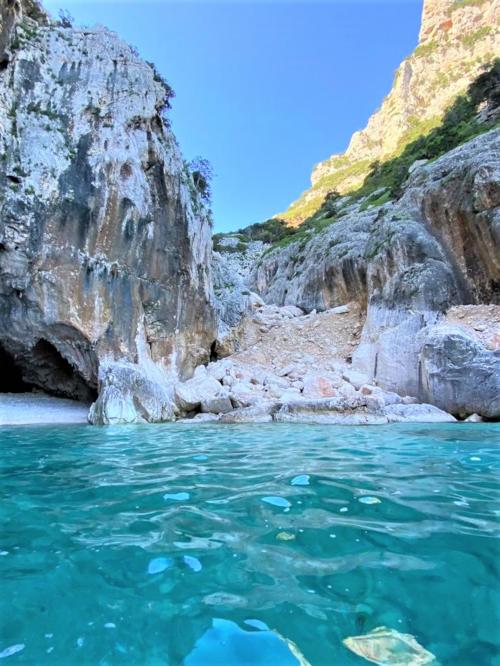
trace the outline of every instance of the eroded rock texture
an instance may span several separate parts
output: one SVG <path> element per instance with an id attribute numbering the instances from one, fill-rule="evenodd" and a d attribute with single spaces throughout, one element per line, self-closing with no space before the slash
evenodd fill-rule
<path id="1" fill-rule="evenodd" d="M 438 325 L 423 333 L 423 342 L 420 357 L 420 367 L 422 390 L 429 401 L 439 406 L 444 406 L 453 413 L 466 416 L 476 413 L 492 418 L 500 416 L 500 353 L 491 352 L 459 326 Z"/>
<path id="2" fill-rule="evenodd" d="M 128 385 L 126 420 L 158 420 L 172 413 L 167 385 L 173 377 L 188 377 L 199 363 L 206 361 L 215 332 L 210 271 L 210 222 L 164 115 L 168 90 L 153 68 L 141 60 L 130 47 L 104 28 L 74 29 L 50 22 L 33 1 L 3 1 L 0 29 L 0 331 L 0 350 L 4 363 L 10 363 L 12 380 L 68 397 L 90 400 L 101 389 L 100 403 L 93 412 L 96 421 L 121 420 L 113 400 L 127 368 L 134 379 Z M 148 381 L 160 389 L 151 391 Z"/>
<path id="3" fill-rule="evenodd" d="M 400 201 L 364 210 L 362 202 L 344 208 L 342 216 L 320 234 L 267 253 L 256 262 L 249 284 L 268 303 L 296 305 L 308 311 L 315 309 L 323 310 L 355 300 L 367 313 L 360 344 L 353 356 L 353 366 L 385 389 L 429 401 L 456 414 L 478 413 L 494 418 L 500 417 L 498 402 L 500 381 L 497 350 L 479 349 L 475 364 L 483 365 L 490 382 L 468 406 L 449 389 L 439 388 L 429 352 L 423 352 L 423 338 L 419 333 L 425 328 L 429 333 L 450 307 L 460 304 L 500 303 L 500 130 L 492 130 L 455 149 L 432 163 L 420 164 L 413 170 Z M 441 388 L 451 375 L 444 370 L 440 375 Z M 468 388 L 479 386 L 480 372 Z M 422 366 L 428 367 L 427 379 L 423 379 Z M 465 383 L 468 376 L 466 367 L 461 375 Z"/>

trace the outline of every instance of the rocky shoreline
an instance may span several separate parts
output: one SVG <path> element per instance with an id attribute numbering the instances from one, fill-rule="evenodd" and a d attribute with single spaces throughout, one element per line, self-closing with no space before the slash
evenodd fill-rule
<path id="1" fill-rule="evenodd" d="M 154 66 L 141 60 L 136 51 L 103 27 L 79 29 L 47 17 L 36 0 L 21 0 L 6 6 L 0 25 L 0 394 L 39 392 L 92 404 L 88 418 L 93 425 L 173 421 L 375 423 L 500 419 L 500 141 L 497 69 L 492 69 L 472 111 L 473 137 L 436 158 L 413 161 L 397 193 L 386 189 L 357 197 L 335 193 L 314 226 L 285 243 L 251 242 L 242 245 L 236 233 L 220 240 L 212 253 L 212 222 L 201 178 L 182 157 L 167 114 L 173 92 Z M 455 26 L 466 25 L 476 10 L 453 7 Z"/>
<path id="2" fill-rule="evenodd" d="M 197 367 L 191 380 L 176 383 L 170 395 L 171 412 L 168 420 L 189 423 L 259 423 L 282 422 L 358 425 L 373 425 L 395 423 L 456 422 L 455 416 L 434 405 L 420 402 L 413 396 L 401 396 L 394 392 L 385 390 L 370 381 L 369 377 L 353 368 L 351 361 L 356 344 L 356 331 L 359 338 L 361 313 L 354 304 L 338 307 L 326 312 L 306 314 L 295 306 L 266 306 L 255 296 L 252 308 L 238 324 L 237 333 L 229 334 L 232 345 L 237 347 L 230 356 Z M 106 397 L 99 415 L 100 422 L 111 424 L 138 421 L 131 398 L 127 403 L 123 390 Z M 467 414 L 462 419 L 470 421 L 483 421 L 478 414 Z M 335 339 L 335 347 L 326 348 L 325 343 Z M 489 333 L 484 325 L 482 332 L 483 337 Z M 458 317 L 461 313 L 455 309 L 454 316 Z M 500 308 L 493 313 L 500 316 Z"/>

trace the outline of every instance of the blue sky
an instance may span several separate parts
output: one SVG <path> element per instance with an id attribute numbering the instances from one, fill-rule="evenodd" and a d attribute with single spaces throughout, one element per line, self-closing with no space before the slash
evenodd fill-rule
<path id="1" fill-rule="evenodd" d="M 82 0 L 43 0 L 44 6 L 56 15 L 60 7 L 68 9 L 80 25 L 105 24 L 135 46 L 146 60 L 153 61 L 177 93 L 171 115 L 174 129 L 187 160 L 201 154 L 212 162 L 215 171 L 213 208 L 215 231 L 234 230 L 282 212 L 308 185 L 313 164 L 345 149 L 352 133 L 361 128 L 389 91 L 397 65 L 416 46 L 423 0 L 325 0 L 321 2 L 290 0 L 225 0 L 218 2 L 198 0 Z"/>

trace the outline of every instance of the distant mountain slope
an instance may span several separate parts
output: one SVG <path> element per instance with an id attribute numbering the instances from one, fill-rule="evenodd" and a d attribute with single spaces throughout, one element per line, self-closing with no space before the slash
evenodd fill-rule
<path id="1" fill-rule="evenodd" d="M 493 60 L 500 52 L 500 0 L 424 0 L 422 23 L 418 47 L 398 68 L 392 89 L 380 108 L 369 120 L 366 128 L 354 134 L 345 153 L 331 157 L 314 168 L 311 178 L 312 186 L 283 213 L 277 216 L 284 219 L 292 226 L 297 226 L 318 210 L 328 193 L 334 191 L 344 194 L 361 185 L 374 161 L 382 161 L 401 152 L 405 146 L 419 136 L 427 133 L 441 121 L 444 113 L 456 97 L 463 93 L 480 72 L 485 64 Z"/>

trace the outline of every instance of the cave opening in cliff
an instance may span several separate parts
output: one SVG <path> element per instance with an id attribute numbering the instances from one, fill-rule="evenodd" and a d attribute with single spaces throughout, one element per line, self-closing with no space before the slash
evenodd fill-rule
<path id="1" fill-rule="evenodd" d="M 219 358 L 217 351 L 217 341 L 215 341 L 211 344 L 210 351 L 210 362 L 216 362 L 220 359 Z"/>
<path id="2" fill-rule="evenodd" d="M 0 344 L 0 393 L 23 393 L 31 391 L 33 387 L 23 379 L 23 371 L 21 366 L 17 363 L 15 358 Z"/>
<path id="3" fill-rule="evenodd" d="M 97 392 L 95 388 L 89 385 L 75 367 L 65 358 L 61 354 L 54 345 L 44 339 L 40 339 L 30 352 L 29 363 L 25 377 L 41 389 L 55 396 L 69 398 L 86 402 L 93 402 L 97 396 Z"/>
<path id="4" fill-rule="evenodd" d="M 41 338 L 33 348 L 16 357 L 0 344 L 0 393 L 26 393 L 35 390 L 44 392 L 57 397 L 69 398 L 85 402 L 93 402 L 97 396 L 97 391 L 81 375 L 59 352 L 50 342 Z"/>

